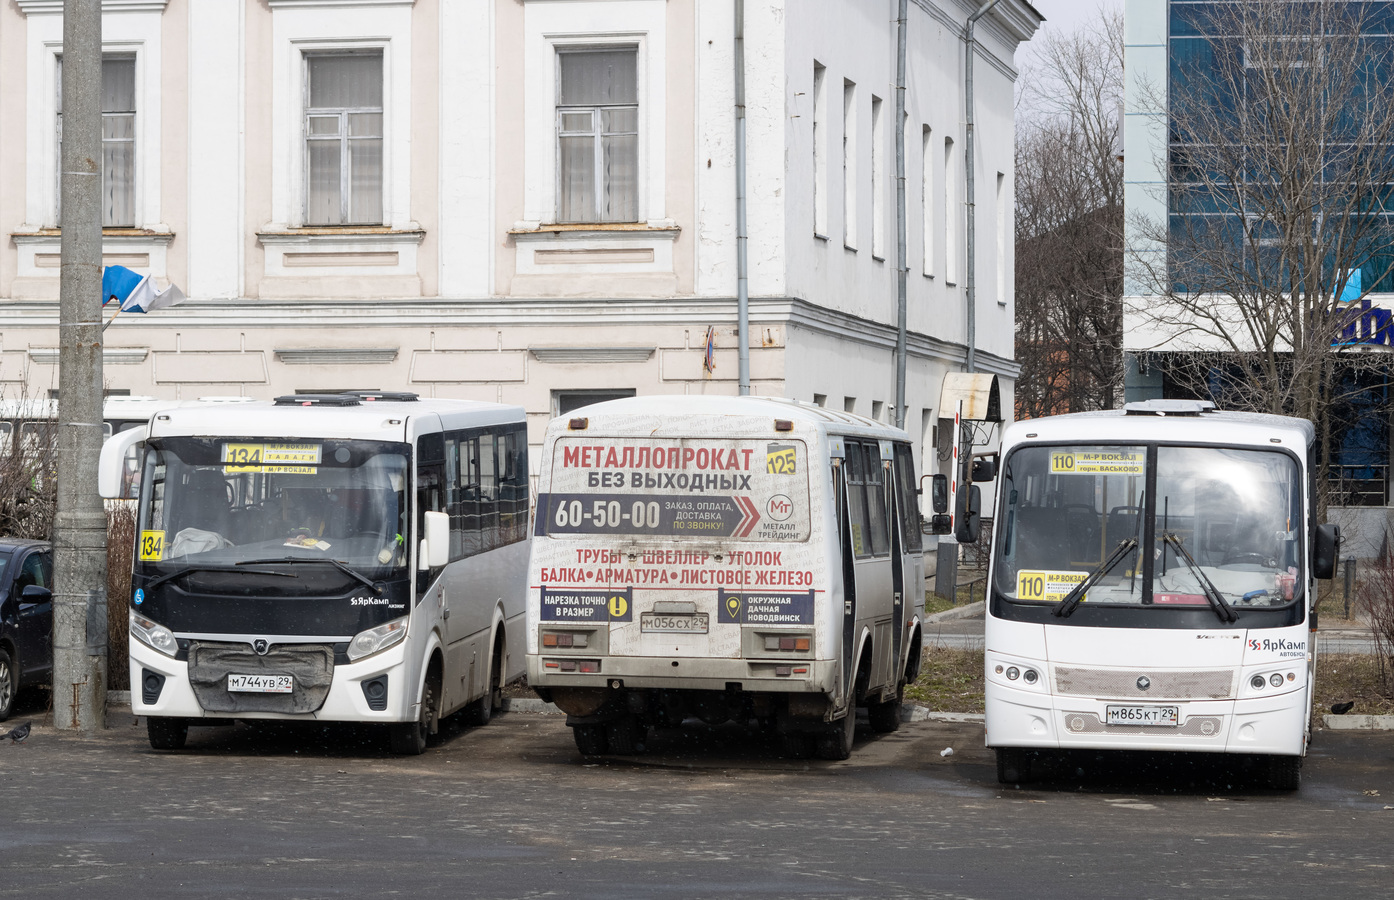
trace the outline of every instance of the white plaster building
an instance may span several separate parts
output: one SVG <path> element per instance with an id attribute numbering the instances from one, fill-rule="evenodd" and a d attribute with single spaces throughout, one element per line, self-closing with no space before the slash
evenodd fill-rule
<path id="1" fill-rule="evenodd" d="M 105 377 L 110 389 L 171 398 L 368 388 L 522 403 L 537 441 L 547 418 L 591 397 L 621 393 L 737 393 L 733 0 L 104 0 L 105 258 L 181 286 L 191 299 L 175 309 L 122 317 L 106 332 Z M 746 8 L 752 389 L 892 420 L 895 391 L 895 0 L 748 0 Z M 909 316 L 907 429 L 932 440 L 941 381 L 965 361 L 964 25 L 978 0 L 914 0 L 910 3 L 907 114 Z M 40 393 L 56 387 L 61 0 L 12 0 L 0 10 L 0 218 L 10 239 L 0 250 L 0 389 Z M 1025 0 L 1003 0 L 976 24 L 978 369 L 1001 375 L 1008 410 L 1013 375 L 1012 198 L 1014 50 L 1042 21 Z M 707 328 L 714 328 L 714 371 L 703 367 Z"/>

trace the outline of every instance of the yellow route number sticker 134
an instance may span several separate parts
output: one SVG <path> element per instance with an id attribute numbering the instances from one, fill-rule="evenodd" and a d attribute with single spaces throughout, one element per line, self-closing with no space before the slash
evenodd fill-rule
<path id="1" fill-rule="evenodd" d="M 163 549 L 166 533 L 162 530 L 143 530 L 140 535 L 139 556 L 142 561 L 160 561 L 163 557 Z"/>
<path id="2" fill-rule="evenodd" d="M 1067 571 L 1022 570 L 1018 572 L 1017 589 L 1017 599 L 1022 600 L 1059 602 L 1078 584 L 1087 578 L 1088 573 Z"/>

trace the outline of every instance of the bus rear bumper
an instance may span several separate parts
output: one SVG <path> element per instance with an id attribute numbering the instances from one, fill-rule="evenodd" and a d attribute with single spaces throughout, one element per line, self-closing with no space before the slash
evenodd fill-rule
<path id="1" fill-rule="evenodd" d="M 527 658 L 528 685 L 539 688 L 564 687 L 612 688 L 617 680 L 627 690 L 665 690 L 728 691 L 734 683 L 744 692 L 834 694 L 838 682 L 837 662 L 830 660 L 756 660 L 723 658 L 605 657 L 599 660 L 599 671 L 595 673 L 562 672 L 547 665 L 578 661 L 573 657 L 560 658 L 529 654 Z"/>
<path id="2" fill-rule="evenodd" d="M 1121 701 L 1085 700 L 1073 697 L 1065 698 L 993 685 L 986 695 L 986 743 L 989 748 L 1012 747 L 1047 749 L 1102 749 L 1296 755 L 1304 753 L 1305 716 L 1304 691 L 1298 690 L 1260 699 L 1205 701 L 1157 701 L 1156 705 L 1180 706 L 1177 726 L 1106 725 L 1106 707 Z"/>
<path id="3" fill-rule="evenodd" d="M 293 721 L 391 722 L 413 721 L 417 714 L 415 693 L 418 686 L 408 675 L 403 644 L 354 663 L 336 666 L 328 693 L 319 709 L 303 713 L 252 711 L 207 711 L 201 705 L 190 682 L 187 662 L 170 658 L 132 639 L 129 646 L 132 713 L 137 716 L 219 720 L 242 719 Z M 384 709 L 374 710 L 370 706 L 363 684 L 386 676 L 386 687 Z M 151 673 L 163 679 L 157 691 L 149 691 L 155 702 L 146 702 L 146 673 Z"/>

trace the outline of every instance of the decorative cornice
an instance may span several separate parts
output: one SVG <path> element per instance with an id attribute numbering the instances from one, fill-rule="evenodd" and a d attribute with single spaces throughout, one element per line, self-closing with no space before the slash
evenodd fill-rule
<path id="1" fill-rule="evenodd" d="M 104 347 L 102 351 L 103 365 L 137 365 L 143 363 L 149 355 L 149 348 Z M 55 366 L 59 364 L 59 348 L 30 348 L 27 352 L 29 358 L 34 364 Z"/>
<path id="2" fill-rule="evenodd" d="M 286 348 L 272 350 L 276 359 L 285 365 L 367 365 L 388 364 L 394 362 L 398 355 L 398 348 Z"/>
<path id="3" fill-rule="evenodd" d="M 601 225 L 533 225 L 529 223 L 520 223 L 507 232 L 515 241 L 624 241 L 629 242 L 662 240 L 675 241 L 680 234 L 681 228 L 675 225 L 654 226 L 645 224 Z"/>
<path id="4" fill-rule="evenodd" d="M 102 246 L 144 246 L 152 244 L 170 244 L 176 236 L 172 231 L 148 229 L 102 229 Z M 10 236 L 16 245 L 26 245 L 55 246 L 61 243 L 61 229 L 41 229 L 41 230 L 13 232 Z"/>
<path id="5" fill-rule="evenodd" d="M 420 244 L 426 233 L 420 229 L 362 228 L 340 229 L 307 228 L 256 232 L 261 244 L 296 245 L 339 245 L 373 243 L 378 244 Z"/>
<path id="6" fill-rule="evenodd" d="M 281 8 L 324 8 L 347 7 L 368 7 L 413 6 L 416 0 L 267 0 L 269 6 L 274 9 Z"/>
<path id="7" fill-rule="evenodd" d="M 162 13 L 168 4 L 168 0 L 102 0 L 102 13 L 133 12 L 145 12 Z M 24 15 L 62 15 L 65 0 L 15 0 L 16 4 Z"/>
<path id="8" fill-rule="evenodd" d="M 656 347 L 632 347 L 622 346 L 610 347 L 598 346 L 590 347 L 568 346 L 529 346 L 529 351 L 542 363 L 635 363 L 647 361 L 656 352 Z"/>

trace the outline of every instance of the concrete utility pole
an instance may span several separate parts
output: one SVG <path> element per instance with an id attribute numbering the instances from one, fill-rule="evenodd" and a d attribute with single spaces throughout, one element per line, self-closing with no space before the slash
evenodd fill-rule
<path id="1" fill-rule="evenodd" d="M 101 206 L 102 152 L 100 100 L 102 73 L 101 0 L 65 0 L 62 62 L 61 261 L 59 344 L 59 403 L 57 436 L 57 509 L 54 532 L 55 588 L 53 599 L 53 716 L 55 728 L 93 732 L 104 726 L 107 679 L 106 514 L 96 483 L 102 441 L 102 225 Z"/>

